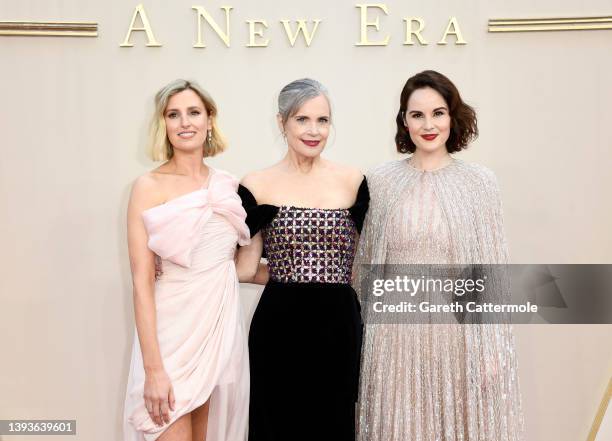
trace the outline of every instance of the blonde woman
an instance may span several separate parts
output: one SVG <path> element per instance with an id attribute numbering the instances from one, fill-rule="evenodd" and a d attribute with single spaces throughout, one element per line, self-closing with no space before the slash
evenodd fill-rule
<path id="1" fill-rule="evenodd" d="M 160 89 L 155 98 L 156 111 L 151 126 L 151 159 L 164 161 L 160 166 L 138 178 L 133 187 L 128 209 L 128 244 L 132 274 L 136 330 L 126 396 L 124 426 L 125 440 L 197 441 L 246 441 L 248 413 L 249 380 L 247 343 L 238 291 L 239 287 L 234 257 L 237 244 L 249 244 L 249 230 L 245 223 L 246 214 L 237 193 L 238 182 L 230 175 L 207 165 L 203 159 L 224 151 L 225 142 L 216 125 L 217 107 L 211 97 L 194 82 L 177 80 Z"/>

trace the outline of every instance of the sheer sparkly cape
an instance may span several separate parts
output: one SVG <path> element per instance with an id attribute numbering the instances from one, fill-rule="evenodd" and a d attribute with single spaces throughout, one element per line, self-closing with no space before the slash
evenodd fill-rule
<path id="1" fill-rule="evenodd" d="M 523 441 L 523 423 L 513 337 L 511 326 L 502 324 L 432 325 L 371 325 L 366 322 L 358 412 L 358 441 L 402 441 L 408 437 L 413 440 L 482 441 Z M 448 227 L 455 264 L 480 264 L 507 263 L 508 254 L 503 228 L 501 199 L 496 179 L 492 172 L 484 167 L 453 159 L 452 164 L 431 173 L 434 194 Z M 402 201 L 423 173 L 409 165 L 406 159 L 382 164 L 367 174 L 371 198 L 370 207 L 366 216 L 354 264 L 354 287 L 362 299 L 365 293 L 360 292 L 364 264 L 386 264 L 388 245 L 397 238 L 398 232 L 390 228 L 390 221 L 401 205 Z M 501 297 L 507 293 L 504 280 L 494 280 L 489 295 Z M 460 349 L 446 353 L 440 348 L 431 348 L 432 342 L 439 341 L 450 346 L 459 345 Z M 481 379 L 494 373 L 495 382 L 484 387 Z M 413 257 L 413 250 L 407 249 L 406 256 Z"/>

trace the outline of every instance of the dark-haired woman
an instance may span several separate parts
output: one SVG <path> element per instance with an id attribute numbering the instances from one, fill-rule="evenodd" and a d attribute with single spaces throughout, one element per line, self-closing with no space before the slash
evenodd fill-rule
<path id="1" fill-rule="evenodd" d="M 402 92 L 397 119 L 396 145 L 399 153 L 412 153 L 407 159 L 383 164 L 367 175 L 372 200 L 362 234 L 356 259 L 356 270 L 362 264 L 432 264 L 437 265 L 506 263 L 507 251 L 502 225 L 502 213 L 498 187 L 493 173 L 481 166 L 466 163 L 453 157 L 478 135 L 475 111 L 463 102 L 454 84 L 441 73 L 426 71 L 409 78 Z M 402 324 L 382 324 L 380 320 L 370 320 L 365 290 L 361 298 L 366 322 L 362 360 L 358 412 L 358 439 L 362 441 L 400 441 L 409 440 L 432 441 L 517 441 L 523 439 L 523 425 L 512 331 L 508 324 L 461 324 L 456 320 Z"/>

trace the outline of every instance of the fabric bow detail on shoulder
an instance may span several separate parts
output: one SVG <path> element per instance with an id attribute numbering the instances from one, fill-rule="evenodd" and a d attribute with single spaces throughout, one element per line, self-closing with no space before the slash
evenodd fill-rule
<path id="1" fill-rule="evenodd" d="M 236 192 L 238 185 L 237 180 L 229 174 L 215 170 L 210 178 L 208 188 L 194 191 L 147 210 L 142 213 L 144 224 L 149 236 L 148 247 L 160 257 L 185 267 L 190 267 L 192 250 L 197 242 L 197 236 L 214 212 L 224 216 L 238 232 L 238 242 L 241 246 L 250 244 L 249 230 L 245 222 L 246 218 L 246 213 Z"/>

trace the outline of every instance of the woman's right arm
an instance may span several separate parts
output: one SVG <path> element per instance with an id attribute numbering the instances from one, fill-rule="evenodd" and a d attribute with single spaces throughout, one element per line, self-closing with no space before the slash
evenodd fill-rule
<path id="1" fill-rule="evenodd" d="M 260 263 L 263 249 L 263 242 L 261 232 L 258 232 L 251 240 L 251 244 L 238 248 L 236 256 L 236 268 L 239 281 L 243 283 L 266 284 L 268 279 L 267 275 L 267 265 Z"/>
<path id="2" fill-rule="evenodd" d="M 133 296 L 136 326 L 142 355 L 145 373 L 144 399 L 146 408 L 154 422 L 159 425 L 170 421 L 169 410 L 174 410 L 174 395 L 169 378 L 165 371 L 157 339 L 155 299 L 154 295 L 155 273 L 155 254 L 147 247 L 148 237 L 142 217 L 143 211 L 157 204 L 158 192 L 155 187 L 155 183 L 149 176 L 143 176 L 136 181 L 133 187 L 129 203 L 127 221 L 128 245 L 133 284 Z"/>

